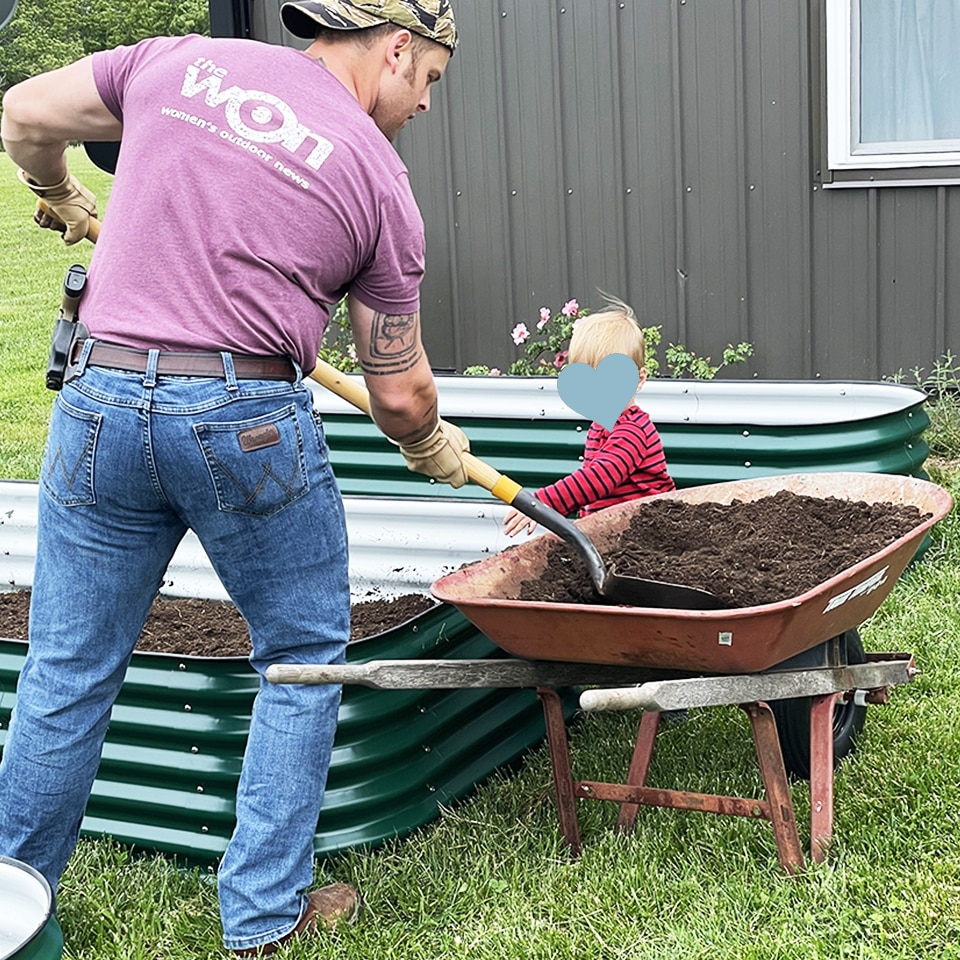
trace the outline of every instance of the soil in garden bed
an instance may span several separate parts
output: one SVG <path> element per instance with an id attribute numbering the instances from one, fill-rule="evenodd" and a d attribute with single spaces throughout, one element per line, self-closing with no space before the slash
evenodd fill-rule
<path id="1" fill-rule="evenodd" d="M 246 622 L 232 604 L 202 599 L 158 597 L 153 604 L 136 649 L 143 652 L 157 652 L 206 657 L 249 656 L 250 643 Z M 409 594 L 392 600 L 374 599 L 355 603 L 351 609 L 351 640 L 374 636 L 406 622 L 438 604 L 430 598 L 419 594 Z M 29 595 L 28 591 L 0 592 L 0 638 L 27 639 Z"/>
<path id="2" fill-rule="evenodd" d="M 651 500 L 631 518 L 630 524 L 613 548 L 602 551 L 603 561 L 620 575 L 666 581 L 707 590 L 722 599 L 729 609 L 772 603 L 799 596 L 881 550 L 919 526 L 931 514 L 921 514 L 916 506 L 813 497 L 782 490 L 774 495 L 747 502 L 695 504 L 673 499 Z M 539 579 L 523 582 L 518 600 L 589 604 L 598 602 L 583 562 L 571 546 L 563 541 L 550 542 L 547 567 Z"/>

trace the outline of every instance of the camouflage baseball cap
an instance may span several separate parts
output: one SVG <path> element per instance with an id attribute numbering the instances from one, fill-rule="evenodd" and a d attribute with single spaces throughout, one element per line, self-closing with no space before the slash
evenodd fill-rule
<path id="1" fill-rule="evenodd" d="M 282 24 L 294 35 L 303 39 L 313 39 L 318 25 L 341 30 L 361 29 L 391 23 L 440 43 L 453 52 L 459 42 L 450 0 L 289 0 L 281 4 L 280 13 Z"/>

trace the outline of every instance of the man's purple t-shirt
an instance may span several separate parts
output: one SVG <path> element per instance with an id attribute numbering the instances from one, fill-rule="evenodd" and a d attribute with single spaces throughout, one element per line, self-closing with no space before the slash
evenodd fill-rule
<path id="1" fill-rule="evenodd" d="M 293 49 L 249 40 L 190 37 L 153 39 L 93 55 L 94 78 L 105 105 L 124 125 L 121 149 L 104 228 L 92 258 L 81 316 L 95 337 L 134 347 L 179 350 L 222 350 L 261 355 L 291 355 L 306 370 L 312 370 L 331 307 L 348 291 L 372 309 L 395 315 L 417 311 L 424 264 L 424 228 L 402 160 L 358 102 L 324 66 Z"/>

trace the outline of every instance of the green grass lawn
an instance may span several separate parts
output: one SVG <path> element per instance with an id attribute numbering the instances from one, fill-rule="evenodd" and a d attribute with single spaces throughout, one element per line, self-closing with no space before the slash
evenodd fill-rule
<path id="1" fill-rule="evenodd" d="M 616 836 L 610 828 L 617 812 L 611 804 L 581 803 L 584 854 L 576 861 L 567 857 L 558 831 L 548 753 L 540 748 L 515 773 L 500 775 L 417 834 L 374 851 L 355 851 L 318 866 L 318 881 L 336 877 L 359 885 L 367 907 L 358 925 L 290 946 L 284 957 L 350 960 L 541 960 L 599 958 L 642 960 L 754 960 L 826 958 L 960 958 L 960 735 L 960 523 L 953 513 L 935 528 L 932 545 L 861 632 L 868 651 L 913 651 L 923 672 L 911 685 L 893 689 L 889 705 L 871 707 L 859 748 L 837 771 L 835 839 L 826 862 L 793 877 L 781 873 L 769 824 L 688 812 L 644 809 L 631 836 Z M 214 884 L 209 876 L 177 870 L 163 858 L 135 855 L 109 842 L 84 840 L 63 879 L 59 915 L 69 960 L 152 960 L 223 956 Z M 89 244 L 70 248 L 30 224 L 32 197 L 15 181 L 13 165 L 0 156 L 2 328 L 0 347 L 0 477 L 35 479 L 52 395 L 42 386 L 49 335 L 66 266 L 89 260 Z M 658 741 L 650 785 L 750 796 L 761 792 L 747 720 L 736 708 L 693 710 L 685 722 L 665 726 Z M 570 730 L 575 777 L 624 779 L 638 717 L 635 713 L 582 716 Z M 78 154 L 70 167 L 103 198 L 109 181 Z M 808 841 L 807 785 L 792 788 L 803 841 Z M 955 463 L 936 475 L 958 497 L 960 472 Z"/>

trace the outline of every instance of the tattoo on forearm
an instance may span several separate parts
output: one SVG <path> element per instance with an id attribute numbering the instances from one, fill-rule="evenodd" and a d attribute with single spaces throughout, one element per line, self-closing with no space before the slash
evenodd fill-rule
<path id="1" fill-rule="evenodd" d="M 361 363 L 364 372 L 372 374 L 393 374 L 409 370 L 417 364 L 423 353 L 418 332 L 418 314 L 392 315 L 376 312 L 371 326 L 370 355 L 371 359 Z"/>

